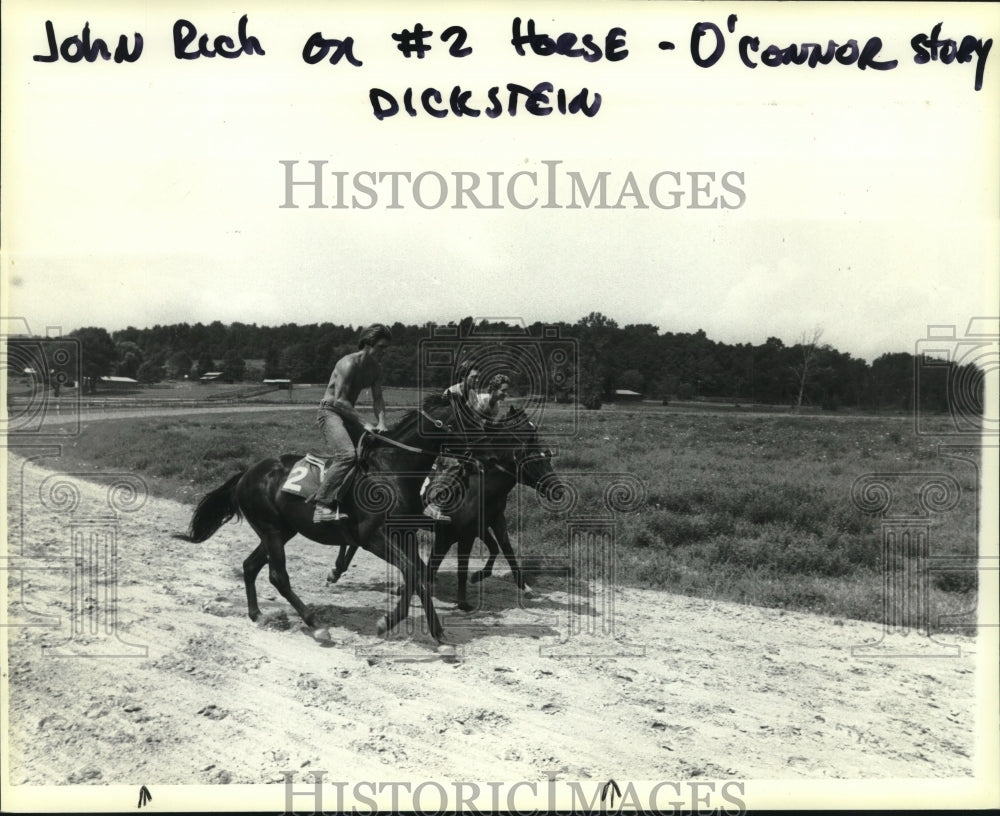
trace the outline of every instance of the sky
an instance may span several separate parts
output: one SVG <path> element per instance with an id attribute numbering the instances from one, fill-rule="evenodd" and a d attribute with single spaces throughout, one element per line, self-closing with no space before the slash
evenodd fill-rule
<path id="1" fill-rule="evenodd" d="M 184 322 L 304 323 L 445 322 L 466 316 L 573 322 L 592 311 L 674 332 L 705 331 L 714 341 L 761 343 L 772 335 L 791 343 L 822 326 L 824 343 L 870 361 L 885 352 L 912 351 L 933 325 L 955 325 L 960 336 L 971 318 L 1000 312 L 997 281 L 1000 264 L 1000 71 L 989 53 L 981 90 L 975 91 L 975 60 L 915 64 L 910 39 L 942 21 L 941 37 L 997 38 L 1000 13 L 993 5 L 741 5 L 729 35 L 726 4 L 535 4 L 519 12 L 542 32 L 593 34 L 603 59 L 517 53 L 511 43 L 514 9 L 441 4 L 417 14 L 413 6 L 374 4 L 361 11 L 299 3 L 89 5 L 4 3 L 3 50 L 3 314 L 24 318 L 35 334 L 99 324 L 110 330 Z M 892 71 L 861 70 L 855 65 L 744 67 L 738 51 L 740 36 L 758 36 L 760 44 L 883 39 L 879 58 L 899 60 Z M 403 104 L 404 90 L 439 89 L 445 110 L 453 87 L 469 92 L 468 105 L 485 110 L 490 87 L 500 87 L 504 113 L 494 118 L 395 114 L 378 121 L 368 95 L 377 87 Z M 143 53 L 134 63 L 34 61 L 47 53 L 46 19 L 60 43 L 89 24 L 92 38 L 143 35 Z M 234 37 L 243 13 L 264 54 L 180 60 L 173 55 L 173 24 L 187 18 L 201 33 Z M 530 113 L 507 114 L 507 83 L 532 87 L 542 82 L 602 99 L 595 116 Z M 303 44 L 317 30 L 327 39 L 354 38 L 352 54 L 361 64 L 303 61 Z M 716 65 L 698 67 L 689 48 L 697 22 L 714 22 L 726 46 Z M 403 56 L 392 36 L 419 23 L 432 32 L 424 59 Z M 440 34 L 453 25 L 465 28 L 470 55 L 455 58 Z M 612 62 L 603 54 L 606 34 L 621 27 L 628 55 Z M 603 177 L 606 208 L 581 203 Z M 478 208 L 456 189 L 475 180 L 478 202 L 499 206 Z M 315 166 L 321 167 L 322 208 L 311 185 Z M 711 34 L 701 40 L 701 57 L 715 45 Z M 392 178 L 398 181 L 397 207 L 392 207 Z"/>

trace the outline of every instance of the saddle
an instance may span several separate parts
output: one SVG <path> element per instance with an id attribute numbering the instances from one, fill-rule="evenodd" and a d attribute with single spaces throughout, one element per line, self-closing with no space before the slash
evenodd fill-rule
<path id="1" fill-rule="evenodd" d="M 280 489 L 285 492 L 302 497 L 313 496 L 318 489 L 325 473 L 329 460 L 308 452 L 292 466 L 288 476 Z"/>
<path id="2" fill-rule="evenodd" d="M 321 484 L 330 460 L 315 453 L 308 453 L 292 465 L 288 476 L 280 489 L 285 492 L 307 498 L 313 496 Z M 370 451 L 375 441 L 374 437 L 367 433 L 362 435 L 357 445 L 355 465 L 348 473 L 344 481 L 343 489 L 346 493 L 359 470 L 366 470 Z"/>

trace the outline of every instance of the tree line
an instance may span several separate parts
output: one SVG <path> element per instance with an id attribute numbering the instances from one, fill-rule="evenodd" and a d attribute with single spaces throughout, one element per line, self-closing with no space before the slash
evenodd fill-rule
<path id="1" fill-rule="evenodd" d="M 962 385 L 963 411 L 983 404 L 983 372 L 971 365 L 924 359 L 907 352 L 887 352 L 870 363 L 822 343 L 819 330 L 790 345 L 773 336 L 761 344 L 728 344 L 711 340 L 702 329 L 692 333 L 664 332 L 652 324 L 624 325 L 596 311 L 573 323 L 518 325 L 465 319 L 447 324 L 453 338 L 499 338 L 476 342 L 515 345 L 531 340 L 544 350 L 547 344 L 561 343 L 572 352 L 544 365 L 549 397 L 596 408 L 625 389 L 655 400 L 724 400 L 732 402 L 870 410 L 912 410 L 916 399 L 924 410 L 946 411 L 953 400 L 955 383 Z M 232 382 L 259 382 L 264 379 L 289 379 L 295 383 L 325 383 L 337 359 L 355 349 L 360 328 L 329 323 L 272 325 L 207 323 L 184 323 L 109 331 L 98 327 L 80 328 L 66 338 L 8 338 L 7 367 L 19 374 L 34 359 L 33 369 L 47 379 L 64 379 L 78 371 L 84 390 L 99 390 L 102 377 L 116 375 L 150 383 L 220 372 L 220 379 Z M 422 367 L 420 345 L 431 337 L 432 327 L 396 323 L 392 325 L 393 341 L 382 362 L 386 386 L 447 385 L 452 375 L 448 367 Z M 527 388 L 517 370 L 512 370 L 512 392 Z"/>

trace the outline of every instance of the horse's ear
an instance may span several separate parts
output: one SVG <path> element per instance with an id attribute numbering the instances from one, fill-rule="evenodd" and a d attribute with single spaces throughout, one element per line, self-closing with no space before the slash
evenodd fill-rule
<path id="1" fill-rule="evenodd" d="M 513 405 L 510 405 L 509 408 L 508 412 L 508 416 L 514 416 L 516 413 L 517 408 Z"/>

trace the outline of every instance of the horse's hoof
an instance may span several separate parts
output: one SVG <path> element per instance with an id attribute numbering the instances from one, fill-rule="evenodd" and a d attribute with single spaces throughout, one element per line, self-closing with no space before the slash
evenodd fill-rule
<path id="1" fill-rule="evenodd" d="M 252 622 L 257 622 L 261 616 L 261 612 L 258 610 L 254 611 L 251 611 L 248 613 L 249 617 Z"/>
<path id="2" fill-rule="evenodd" d="M 456 656 L 456 649 L 454 645 L 446 643 L 439 643 L 435 650 L 436 653 L 441 656 L 447 658 Z"/>
<path id="3" fill-rule="evenodd" d="M 322 627 L 312 630 L 312 635 L 315 640 L 319 642 L 329 642 L 331 638 L 329 630 L 327 627 Z"/>
<path id="4" fill-rule="evenodd" d="M 475 584 L 479 583 L 484 580 L 487 576 L 481 571 L 477 571 L 470 576 L 470 583 Z"/>
<path id="5" fill-rule="evenodd" d="M 335 569 L 332 569 L 326 579 L 326 583 L 329 585 L 337 583 L 342 575 L 343 574 Z"/>
<path id="6" fill-rule="evenodd" d="M 387 634 L 389 627 L 387 618 L 384 615 L 379 621 L 377 625 L 376 631 L 377 637 L 383 637 Z"/>
<path id="7" fill-rule="evenodd" d="M 530 585 L 524 584 L 522 588 L 523 595 L 532 596 L 535 594 Z"/>
<path id="8" fill-rule="evenodd" d="M 471 612 L 475 609 L 474 605 L 467 601 L 461 601 L 456 604 L 458 609 L 464 612 Z"/>

